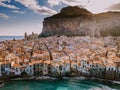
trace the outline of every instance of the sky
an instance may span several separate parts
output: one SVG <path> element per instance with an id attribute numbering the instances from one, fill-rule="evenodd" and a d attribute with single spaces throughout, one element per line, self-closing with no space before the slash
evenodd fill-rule
<path id="1" fill-rule="evenodd" d="M 42 23 L 45 17 L 48 17 L 53 15 L 59 12 L 60 12 L 61 8 L 68 6 L 81 6 L 85 8 L 95 14 L 98 13 L 100 13 L 108 11 L 119 11 L 120 9 L 120 0 L 0 0 L 0 36 L 23 36 L 26 31 L 29 35 L 30 34 L 33 32 L 40 34 L 42 30 Z"/>

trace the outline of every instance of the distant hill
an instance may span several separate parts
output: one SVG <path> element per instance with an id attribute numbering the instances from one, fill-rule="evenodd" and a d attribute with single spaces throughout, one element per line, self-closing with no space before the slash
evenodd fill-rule
<path id="1" fill-rule="evenodd" d="M 83 8 L 79 8 L 78 6 L 71 7 L 73 6 L 69 6 L 62 9 L 60 13 L 57 14 L 50 17 L 45 18 L 43 22 L 43 30 L 41 34 L 40 33 L 40 37 L 51 36 L 58 35 L 75 36 L 86 36 L 84 35 L 93 36 L 106 36 L 110 35 L 115 36 L 119 36 L 120 34 L 120 12 L 109 12 L 98 14 L 93 14 L 87 10 Z"/>
<path id="2" fill-rule="evenodd" d="M 103 36 L 110 36 L 108 35 L 113 36 L 120 36 L 120 12 L 105 12 L 107 13 L 96 14 L 95 16 L 97 25 L 100 31 L 102 37 Z"/>

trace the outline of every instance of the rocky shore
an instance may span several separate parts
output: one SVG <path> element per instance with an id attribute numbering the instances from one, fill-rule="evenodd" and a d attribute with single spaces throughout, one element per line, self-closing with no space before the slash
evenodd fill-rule
<path id="1" fill-rule="evenodd" d="M 120 81 L 116 81 L 103 79 L 92 77 L 88 77 L 81 76 L 77 77 L 62 77 L 63 80 L 86 80 L 90 81 L 88 80 L 93 81 L 97 81 L 107 84 L 116 84 L 120 85 Z M 57 80 L 61 80 L 60 78 L 45 76 L 39 76 L 37 77 L 34 76 L 30 77 L 25 77 L 19 78 L 9 79 L 13 81 L 16 80 L 14 81 L 23 80 L 54 80 L 52 81 Z"/>

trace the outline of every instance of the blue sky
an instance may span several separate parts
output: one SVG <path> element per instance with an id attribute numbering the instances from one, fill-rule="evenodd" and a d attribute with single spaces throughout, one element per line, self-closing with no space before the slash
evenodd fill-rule
<path id="1" fill-rule="evenodd" d="M 116 9 L 114 5 L 115 5 L 119 6 L 120 2 L 120 0 L 0 0 L 0 36 L 7 35 L 15 35 L 19 36 L 24 35 L 24 32 L 30 33 L 34 32 L 36 33 L 40 33 L 42 30 L 42 23 L 45 17 L 46 17 L 50 16 L 59 12 L 62 7 L 69 6 L 82 6 L 87 9 L 93 13 L 99 13 L 111 10 L 119 10 L 118 6 Z M 114 6 L 114 9 L 110 8 L 110 9 L 108 8 L 112 6 Z"/>

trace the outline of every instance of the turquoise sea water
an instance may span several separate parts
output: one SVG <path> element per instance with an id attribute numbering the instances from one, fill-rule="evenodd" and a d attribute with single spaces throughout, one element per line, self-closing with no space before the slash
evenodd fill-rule
<path id="1" fill-rule="evenodd" d="M 22 36 L 0 36 L 0 42 L 6 40 L 13 40 L 15 37 L 16 40 L 25 38 Z"/>
<path id="2" fill-rule="evenodd" d="M 47 80 L 44 80 L 40 81 L 12 81 L 5 83 L 5 86 L 1 88 L 0 89 L 1 90 L 120 90 L 120 85 L 112 84 L 107 85 L 102 83 L 102 82 L 93 81 L 83 80 L 52 80 L 54 81 L 50 80 L 52 81 Z"/>

